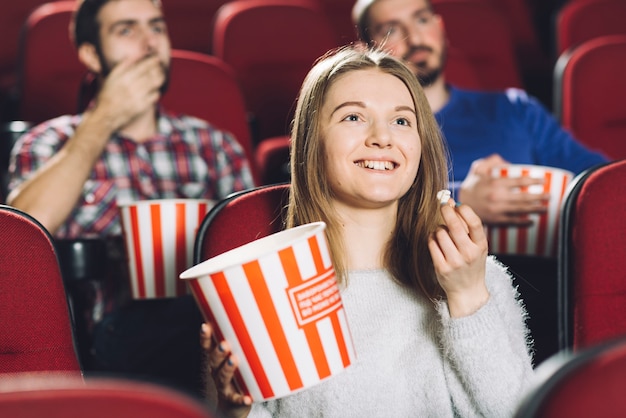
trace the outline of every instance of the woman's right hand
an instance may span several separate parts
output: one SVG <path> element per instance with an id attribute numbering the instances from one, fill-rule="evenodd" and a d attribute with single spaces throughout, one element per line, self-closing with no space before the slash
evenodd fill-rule
<path id="1" fill-rule="evenodd" d="M 207 323 L 203 323 L 201 327 L 200 343 L 206 354 L 207 374 L 207 396 L 210 402 L 214 404 L 215 408 L 226 418 L 238 418 L 247 417 L 251 408 L 252 399 L 248 396 L 241 393 L 234 381 L 234 374 L 237 368 L 237 359 L 235 355 L 231 353 L 227 341 L 222 341 L 218 343 L 216 338 L 213 338 L 213 331 L 211 325 Z"/>

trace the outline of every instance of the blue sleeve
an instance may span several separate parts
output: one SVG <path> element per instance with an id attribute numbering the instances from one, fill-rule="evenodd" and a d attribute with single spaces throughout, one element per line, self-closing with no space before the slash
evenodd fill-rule
<path id="1" fill-rule="evenodd" d="M 523 119 L 523 125 L 527 127 L 534 143 L 533 150 L 536 164 L 562 168 L 573 172 L 577 174 L 594 165 L 608 161 L 606 157 L 599 152 L 588 149 L 574 138 L 567 130 L 563 129 L 559 123 L 547 110 L 542 104 L 522 91 L 514 88 L 507 91 L 507 96 L 520 115 Z"/>

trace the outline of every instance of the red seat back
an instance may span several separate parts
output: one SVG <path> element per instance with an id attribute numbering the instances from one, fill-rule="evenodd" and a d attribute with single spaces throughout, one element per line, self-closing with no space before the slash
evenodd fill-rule
<path id="1" fill-rule="evenodd" d="M 284 210 L 288 202 L 289 188 L 288 184 L 273 185 L 263 186 L 237 193 L 221 201 L 206 215 L 197 233 L 194 250 L 194 263 L 196 264 L 222 253 L 284 229 Z"/>
<path id="2" fill-rule="evenodd" d="M 303 80 L 317 58 L 338 45 L 336 38 L 326 16 L 317 3 L 304 0 L 238 0 L 227 4 L 218 10 L 215 20 L 213 38 L 213 54 L 221 58 L 233 68 L 236 73 L 245 97 L 247 109 L 253 114 L 255 122 L 253 133 L 254 142 L 257 143 L 266 138 L 288 134 L 296 99 Z"/>
<path id="3" fill-rule="evenodd" d="M 33 371 L 63 371 L 73 374 L 80 374 L 80 367 L 73 336 L 73 327 L 64 285 L 53 242 L 48 232 L 32 217 L 12 207 L 0 205 L 0 227 L 4 243 L 0 251 L 0 373 L 7 373 Z"/>
<path id="4" fill-rule="evenodd" d="M 19 53 L 18 42 L 25 21 L 33 9 L 50 0 L 22 0 L 18 1 L 6 1 L 0 2 L 0 37 L 3 41 L 0 44 L 0 91 L 6 93 L 15 86 L 17 70 L 16 65 Z"/>
<path id="5" fill-rule="evenodd" d="M 261 183 L 259 184 L 267 185 L 286 182 L 290 181 L 290 169 L 289 165 L 290 157 L 290 148 L 291 142 L 289 135 L 264 139 L 256 148 L 255 154 L 260 173 Z"/>
<path id="6" fill-rule="evenodd" d="M 626 195 L 623 191 L 626 183 L 626 159 L 590 169 L 576 177 L 569 190 L 562 209 L 559 243 L 559 270 L 558 275 L 561 348 L 580 349 L 626 334 L 626 246 L 626 219 L 620 212 L 626 205 Z"/>
<path id="7" fill-rule="evenodd" d="M 486 1 L 502 14 L 511 30 L 513 43 L 516 51 L 517 61 L 523 71 L 538 71 L 549 70 L 551 63 L 549 59 L 549 46 L 541 44 L 537 26 L 533 18 L 533 8 L 530 0 L 488 0 Z"/>
<path id="8" fill-rule="evenodd" d="M 94 93 L 94 87 L 83 81 L 94 79 L 86 78 L 87 70 L 77 58 L 77 52 L 69 35 L 69 28 L 76 1 L 62 1 L 39 7 L 30 17 L 26 26 L 22 44 L 21 79 L 19 91 L 19 118 L 36 123 L 65 114 L 73 114 L 81 111 Z M 218 127 L 232 133 L 243 147 L 250 162 L 254 178 L 258 178 L 247 115 L 242 95 L 233 72 L 227 65 L 217 58 L 191 51 L 172 50 L 170 87 L 162 100 L 166 108 L 174 112 L 192 115 L 208 121 Z"/>
<path id="9" fill-rule="evenodd" d="M 506 20 L 500 13 L 489 4 L 484 2 L 461 0 L 438 0 L 433 3 L 434 10 L 442 16 L 450 46 L 462 52 L 472 64 L 475 73 L 480 79 L 481 85 L 488 90 L 499 90 L 511 87 L 523 87 L 511 33 Z"/>
<path id="10" fill-rule="evenodd" d="M 610 36 L 595 38 L 580 45 L 570 52 L 561 56 L 555 68 L 555 90 L 554 101 L 555 111 L 564 127 L 572 132 L 576 138 L 590 148 L 601 151 L 614 160 L 626 157 L 626 108 L 623 104 L 623 98 L 626 91 L 626 79 L 623 74 L 626 67 L 626 35 L 614 35 Z"/>
<path id="11" fill-rule="evenodd" d="M 463 51 L 451 46 L 448 46 L 446 62 L 444 72 L 446 82 L 458 87 L 473 90 L 482 90 L 489 89 L 490 87 L 489 83 L 485 83 L 482 77 L 477 72 L 477 70 L 472 62 L 470 57 Z"/>
<path id="12" fill-rule="evenodd" d="M 207 54 L 211 52 L 212 40 L 212 31 L 210 30 L 216 11 L 224 4 L 232 0 L 166 0 L 162 2 L 163 12 L 167 22 L 172 48 L 177 49 L 193 51 Z"/>
<path id="13" fill-rule="evenodd" d="M 102 418 L 134 418 L 139 417 L 162 418 L 211 418 L 215 416 L 202 401 L 172 388 L 151 383 L 111 377 L 71 378 L 61 376 L 39 375 L 4 376 L 0 381 L 0 410 L 3 416 L 18 418 L 56 418 L 79 417 Z"/>
<path id="14" fill-rule="evenodd" d="M 76 51 L 70 37 L 69 26 L 73 12 L 77 5 L 76 1 L 61 1 L 45 4 L 37 8 L 29 17 L 24 27 L 20 45 L 19 77 L 17 90 L 18 110 L 18 119 L 38 123 L 63 114 L 72 114 L 77 112 L 80 84 L 87 71 L 78 59 Z"/>
<path id="15" fill-rule="evenodd" d="M 555 27 L 556 56 L 558 57 L 566 51 L 588 40 L 601 36 L 620 34 L 626 34 L 626 26 L 623 21 L 626 14 L 626 3 L 622 0 L 577 0 L 568 2 L 557 12 Z"/>
<path id="16" fill-rule="evenodd" d="M 356 0 L 316 0 L 321 4 L 322 8 L 328 19 L 337 37 L 339 44 L 346 45 L 355 41 L 358 39 L 356 26 L 352 21 L 352 9 Z"/>
<path id="17" fill-rule="evenodd" d="M 194 116 L 208 121 L 215 126 L 233 134 L 244 149 L 249 161 L 256 181 L 259 182 L 259 175 L 255 160 L 253 147 L 243 95 L 233 70 L 219 58 L 191 51 L 172 50 L 171 72 L 170 83 L 168 90 L 162 99 L 162 103 L 167 110 Z"/>
<path id="18" fill-rule="evenodd" d="M 626 398 L 624 394 L 624 377 L 626 373 L 626 340 L 622 338 L 575 353 L 562 352 L 537 369 L 537 378 L 541 379 L 532 390 L 528 392 L 514 416 L 516 418 L 555 418 L 620 417 L 626 415 Z"/>

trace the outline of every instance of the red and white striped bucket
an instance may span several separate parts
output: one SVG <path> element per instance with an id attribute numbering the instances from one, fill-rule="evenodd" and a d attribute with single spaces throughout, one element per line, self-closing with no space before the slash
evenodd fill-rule
<path id="1" fill-rule="evenodd" d="M 538 214 L 529 214 L 528 218 L 534 223 L 530 227 L 500 226 L 489 226 L 487 230 L 490 250 L 491 253 L 500 254 L 529 255 L 534 256 L 555 257 L 557 252 L 559 221 L 562 203 L 567 186 L 574 176 L 572 172 L 552 167 L 529 165 L 511 165 L 494 169 L 493 177 L 507 177 L 512 178 L 527 177 L 544 179 L 544 185 L 534 185 L 519 191 L 522 192 L 540 194 L 549 192 L 551 196 L 546 213 Z"/>
<path id="2" fill-rule="evenodd" d="M 217 338 L 228 340 L 232 351 L 240 360 L 236 380 L 241 390 L 256 402 L 281 397 L 312 386 L 342 371 L 355 361 L 356 357 L 332 263 L 330 258 L 325 232 L 326 225 L 321 221 L 278 232 L 207 260 L 181 274 L 180 279 L 188 279 L 192 292 L 206 320 L 215 326 Z"/>
<path id="3" fill-rule="evenodd" d="M 197 230 L 205 215 L 214 204 L 212 200 L 178 199 L 163 199 L 140 201 L 119 205 L 121 220 L 127 253 L 132 297 L 136 299 L 149 299 L 181 296 L 188 293 L 187 287 L 178 278 L 179 274 L 193 265 L 193 249 Z"/>

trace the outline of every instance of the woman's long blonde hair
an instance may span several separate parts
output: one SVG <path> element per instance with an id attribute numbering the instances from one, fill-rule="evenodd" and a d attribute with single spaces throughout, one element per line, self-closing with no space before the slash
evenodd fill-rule
<path id="1" fill-rule="evenodd" d="M 302 86 L 298 100 L 292 129 L 291 170 L 291 190 L 287 216 L 287 227 L 323 220 L 327 225 L 327 233 L 331 254 L 338 277 L 342 281 L 346 279 L 346 262 L 342 244 L 339 219 L 331 204 L 333 194 L 328 179 L 323 144 L 321 140 L 320 111 L 332 84 L 342 75 L 352 71 L 376 68 L 401 80 L 411 93 L 417 114 L 417 127 L 422 147 L 420 165 L 415 179 L 409 190 L 399 201 L 395 231 L 385 251 L 384 265 L 398 281 L 433 299 L 444 296 L 436 278 L 427 243 L 430 235 L 440 223 L 439 203 L 436 198 L 437 191 L 447 187 L 448 171 L 448 154 L 429 104 L 415 75 L 400 61 L 381 51 L 351 47 L 345 47 L 327 54 L 318 60 L 307 76 Z"/>

